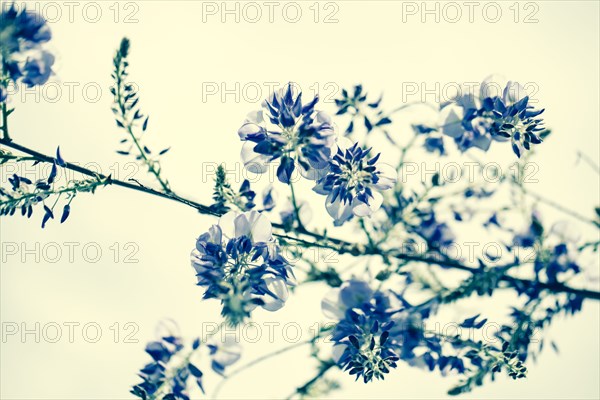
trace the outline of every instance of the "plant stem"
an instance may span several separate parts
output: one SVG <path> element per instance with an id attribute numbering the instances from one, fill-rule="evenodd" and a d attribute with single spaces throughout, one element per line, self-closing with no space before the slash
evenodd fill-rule
<path id="1" fill-rule="evenodd" d="M 269 353 L 268 353 L 253 360 L 236 369 L 222 379 L 219 383 L 215 388 L 211 397 L 213 399 L 217 399 L 219 393 L 222 388 L 228 380 L 248 369 L 258 364 L 271 358 L 285 353 L 302 346 L 313 342 L 312 338 L 311 340 L 300 342 L 294 344 Z"/>
<path id="2" fill-rule="evenodd" d="M 8 118 L 9 114 L 6 101 L 5 100 L 2 104 L 2 124 L 3 140 L 10 142 L 12 140 L 9 135 L 8 122 Z"/>
<path id="3" fill-rule="evenodd" d="M 590 224 L 596 227 L 596 228 L 600 228 L 600 223 L 590 219 L 576 212 L 571 210 L 552 200 L 546 198 L 528 189 L 527 190 L 523 184 L 522 189 L 523 193 L 541 202 L 578 220 L 585 223 Z"/>
<path id="4" fill-rule="evenodd" d="M 163 189 L 164 192 L 171 194 L 172 192 L 167 183 L 161 178 L 160 173 L 155 167 L 154 162 L 149 160 L 144 150 L 140 144 L 138 139 L 133 132 L 133 124 L 136 116 L 129 122 L 128 115 L 129 111 L 126 106 L 126 101 L 123 95 L 123 88 L 126 82 L 123 77 L 124 69 L 123 65 L 120 61 L 115 72 L 116 82 L 116 93 L 118 109 L 121 113 L 122 122 L 125 129 L 134 143 L 144 163 L 155 177 Z"/>
<path id="5" fill-rule="evenodd" d="M 8 98 L 6 98 L 2 103 L 1 107 L 2 119 L 2 125 L 1 130 L 2 128 L 3 135 L 2 139 L 9 142 L 12 140 L 9 134 L 8 121 L 8 117 L 12 111 L 9 111 L 7 106 Z M 8 84 L 8 78 L 6 70 L 3 62 L 2 66 L 0 78 L 0 85 L 4 86 Z"/>
<path id="6" fill-rule="evenodd" d="M 320 379 L 332 368 L 337 365 L 333 360 L 323 361 L 316 375 L 301 386 L 296 389 L 295 392 L 288 396 L 286 399 L 289 400 L 296 394 L 303 395 L 307 394 L 308 391 L 312 385 L 313 385 Z"/>
<path id="7" fill-rule="evenodd" d="M 294 188 L 293 184 L 290 180 L 291 198 L 293 207 L 296 221 L 297 221 L 297 230 L 300 232 L 305 232 L 306 230 L 303 225 L 300 218 L 300 211 L 298 206 Z"/>

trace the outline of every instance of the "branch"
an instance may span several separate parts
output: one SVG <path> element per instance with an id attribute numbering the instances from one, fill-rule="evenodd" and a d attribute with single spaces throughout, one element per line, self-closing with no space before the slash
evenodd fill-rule
<path id="1" fill-rule="evenodd" d="M 309 247 L 326 248 L 334 250 L 341 254 L 349 253 L 355 256 L 370 256 L 393 257 L 400 260 L 426 263 L 476 274 L 481 271 L 476 268 L 467 266 L 449 259 L 442 260 L 429 257 L 411 255 L 394 251 L 387 251 L 377 247 L 355 244 L 336 238 L 330 237 L 313 232 L 304 229 L 297 233 L 310 237 L 318 241 L 310 241 L 282 234 L 275 234 L 275 236 L 288 240 L 293 240 Z M 147 187 L 114 179 L 74 164 L 66 163 L 65 168 L 96 178 L 106 179 L 107 183 L 144 193 L 172 200 L 190 207 L 203 214 L 219 217 L 221 214 L 216 212 L 206 205 L 178 196 L 174 192 L 166 193 Z M 587 299 L 600 300 L 600 292 L 583 289 L 576 289 L 560 283 L 545 283 L 512 277 L 507 274 L 500 279 L 513 287 L 524 287 L 535 285 L 555 293 L 572 293 Z M 4 145 L 32 156 L 40 161 L 50 163 L 57 162 L 54 157 L 48 156 L 11 141 L 0 139 L 0 145 Z M 273 223 L 273 228 L 284 230 L 283 224 Z"/>
<path id="2" fill-rule="evenodd" d="M 67 162 L 65 168 L 75 171 L 94 178 L 107 179 L 107 184 L 110 184 L 145 193 L 172 200 L 186 205 L 195 209 L 203 214 L 218 216 L 220 215 L 211 210 L 208 206 L 183 198 L 173 193 L 165 193 L 148 187 L 113 179 L 106 175 L 100 174 L 86 168 Z M 53 163 L 57 161 L 54 157 L 48 156 L 11 141 L 0 139 L 0 145 L 4 145 L 27 154 L 34 157 L 39 161 Z"/>

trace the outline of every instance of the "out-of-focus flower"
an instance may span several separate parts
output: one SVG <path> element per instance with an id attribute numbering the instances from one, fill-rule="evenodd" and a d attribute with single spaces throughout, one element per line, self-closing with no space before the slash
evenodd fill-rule
<path id="1" fill-rule="evenodd" d="M 329 168 L 326 174 L 319 180 L 313 190 L 318 193 L 327 196 L 326 203 L 326 208 L 337 227 L 355 216 L 366 217 L 379 209 L 383 201 L 383 196 L 379 192 L 393 188 L 397 180 L 397 174 L 394 168 L 379 161 L 380 154 L 369 157 L 371 149 L 363 150 L 356 142 L 351 146 L 349 141 L 345 140 L 339 142 L 336 154 L 329 163 Z"/>
<path id="2" fill-rule="evenodd" d="M 237 362 L 241 358 L 242 348 L 235 336 L 231 335 L 227 335 L 224 341 L 222 342 L 213 341 L 207 345 L 210 350 L 211 362 L 211 366 L 214 371 L 222 375 L 227 367 Z"/>
<path id="3" fill-rule="evenodd" d="M 390 116 L 385 114 L 380 108 L 383 96 L 379 96 L 377 100 L 371 102 L 367 98 L 367 93 L 363 90 L 363 86 L 359 84 L 354 86 L 351 90 L 343 89 L 340 98 L 335 99 L 335 103 L 338 108 L 336 115 L 350 114 L 351 119 L 345 133 L 346 136 L 350 135 L 356 130 L 355 121 L 362 120 L 367 134 L 376 128 L 383 130 L 384 134 L 391 140 L 389 134 L 386 129 L 386 126 L 392 123 Z"/>
<path id="4" fill-rule="evenodd" d="M 543 233 L 544 229 L 542 224 L 538 213 L 534 211 L 531 217 L 531 222 L 524 231 L 516 233 L 513 239 L 513 245 L 521 247 L 533 247 L 537 243 L 538 243 Z"/>
<path id="5" fill-rule="evenodd" d="M 35 12 L 23 9 L 19 10 L 13 4 L 0 14 L 0 63 L 3 71 L 2 84 L 6 89 L 8 79 L 16 83 L 20 78 L 24 84 L 30 87 L 46 83 L 52 73 L 52 66 L 55 60 L 53 55 L 43 49 L 43 45 L 51 39 L 50 29 L 43 17 Z M 4 101 L 1 94 L 0 101 Z"/>
<path id="6" fill-rule="evenodd" d="M 131 393 L 142 399 L 166 399 L 189 400 L 188 381 L 191 376 L 201 390 L 204 391 L 202 382 L 203 372 L 190 361 L 189 357 L 183 356 L 184 342 L 177 332 L 170 332 L 163 332 L 164 336 L 160 336 L 158 340 L 149 342 L 145 350 L 151 356 L 152 361 L 144 366 L 138 374 L 142 382 L 132 387 Z M 199 338 L 192 343 L 192 349 L 196 350 L 200 345 Z"/>
<path id="7" fill-rule="evenodd" d="M 268 165 L 271 161 L 280 160 L 277 172 L 278 179 L 288 185 L 297 164 L 302 175 L 309 179 L 317 179 L 331 157 L 331 149 L 335 142 L 335 133 L 330 117 L 322 112 L 316 111 L 314 107 L 318 101 L 318 96 L 306 104 L 302 104 L 302 93 L 298 93 L 290 82 L 263 102 L 263 109 L 249 114 L 238 132 L 240 139 L 245 142 L 243 146 L 241 156 L 247 168 L 251 171 L 257 173 L 265 173 Z"/>
<path id="8" fill-rule="evenodd" d="M 423 215 L 419 225 L 414 228 L 415 233 L 424 238 L 430 247 L 438 249 L 450 246 L 455 240 L 455 235 L 449 226 L 444 222 L 439 222 L 436 218 L 435 213 L 431 211 Z"/>
<path id="9" fill-rule="evenodd" d="M 444 142 L 442 137 L 430 136 L 425 139 L 424 146 L 427 151 L 431 153 L 433 153 L 438 152 L 440 156 L 441 155 L 445 155 L 446 153 L 444 146 Z"/>
<path id="10" fill-rule="evenodd" d="M 255 307 L 260 306 L 269 311 L 275 311 L 282 308 L 288 296 L 288 286 L 293 285 L 294 276 L 290 265 L 280 253 L 280 249 L 272 236 L 272 225 L 266 216 L 256 211 L 241 213 L 231 211 L 221 217 L 218 225 L 213 225 L 208 231 L 199 237 L 191 256 L 191 262 L 197 273 L 198 285 L 206 288 L 204 298 L 219 298 L 223 306 L 222 314 L 230 324 L 236 325 L 242 322 Z"/>
<path id="11" fill-rule="evenodd" d="M 288 231 L 292 229 L 296 220 L 296 213 L 293 206 L 292 202 L 287 202 L 284 207 L 280 212 L 281 221 L 284 228 Z M 310 222 L 312 218 L 312 211 L 309 203 L 305 201 L 298 201 L 298 214 L 300 221 L 303 226 L 307 226 Z"/>
<path id="12" fill-rule="evenodd" d="M 564 274 L 570 271 L 574 274 L 577 274 L 581 272 L 581 268 L 577 262 L 577 252 L 572 244 L 568 243 L 559 243 L 537 257 L 534 263 L 534 269 L 537 275 L 538 274 L 543 271 L 545 274 L 549 282 L 554 283 L 559 282 L 559 275 Z"/>
<path id="13" fill-rule="evenodd" d="M 38 56 L 38 58 L 28 58 L 23 67 L 23 76 L 22 80 L 27 86 L 32 87 L 38 85 L 42 85 L 46 83 L 52 73 L 52 69 L 51 68 L 54 63 L 55 58 L 52 54 L 46 51 L 41 51 Z"/>

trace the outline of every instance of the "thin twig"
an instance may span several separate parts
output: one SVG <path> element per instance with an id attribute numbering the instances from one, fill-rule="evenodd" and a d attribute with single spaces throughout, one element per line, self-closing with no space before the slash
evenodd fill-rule
<path id="1" fill-rule="evenodd" d="M 217 399 L 219 393 L 222 388 L 228 380 L 248 369 L 270 358 L 290 351 L 294 349 L 313 342 L 313 339 L 301 342 L 280 349 L 266 354 L 255 359 L 241 366 L 230 373 L 221 380 L 215 388 L 211 397 L 213 399 Z"/>

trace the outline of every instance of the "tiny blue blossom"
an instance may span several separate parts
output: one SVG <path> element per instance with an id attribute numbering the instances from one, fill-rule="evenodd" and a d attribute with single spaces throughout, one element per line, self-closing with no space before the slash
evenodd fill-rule
<path id="1" fill-rule="evenodd" d="M 355 142 L 352 146 L 348 140 L 340 140 L 336 153 L 329 163 L 329 167 L 327 173 L 317 181 L 317 185 L 312 189 L 318 193 L 327 196 L 326 203 L 326 208 L 329 214 L 334 220 L 334 225 L 339 226 L 354 216 L 366 217 L 371 215 L 380 208 L 384 198 L 380 192 L 393 188 L 397 180 L 397 174 L 394 168 L 379 161 L 380 153 L 372 157 L 369 156 L 371 149 L 363 149 Z"/>
<path id="2" fill-rule="evenodd" d="M 241 213 L 231 211 L 221 217 L 219 222 L 199 237 L 191 256 L 191 262 L 197 273 L 198 285 L 206 288 L 204 299 L 214 298 L 220 299 L 223 306 L 222 314 L 233 326 L 241 323 L 257 305 L 269 311 L 275 311 L 283 307 L 288 296 L 288 286 L 293 285 L 294 276 L 290 265 L 280 253 L 280 249 L 273 238 L 271 223 L 265 215 L 253 210 L 249 212 Z"/>
<path id="3" fill-rule="evenodd" d="M 263 109 L 249 114 L 243 125 L 238 131 L 239 138 L 245 142 L 243 146 L 241 156 L 247 168 L 252 172 L 261 173 L 266 172 L 268 164 L 273 161 L 280 160 L 277 172 L 278 179 L 282 182 L 288 184 L 297 165 L 302 175 L 309 179 L 318 179 L 321 170 L 325 168 L 331 156 L 331 149 L 335 142 L 335 132 L 330 118 L 327 114 L 314 110 L 318 100 L 318 96 L 306 104 L 302 104 L 302 93 L 296 91 L 293 85 L 290 83 L 274 93 L 262 103 Z"/>

